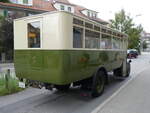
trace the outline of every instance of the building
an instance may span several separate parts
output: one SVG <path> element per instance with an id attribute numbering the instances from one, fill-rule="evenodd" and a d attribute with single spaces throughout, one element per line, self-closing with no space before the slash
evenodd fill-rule
<path id="1" fill-rule="evenodd" d="M 42 13 L 50 11 L 69 11 L 67 12 L 73 13 L 79 16 L 83 16 L 95 21 L 96 21 L 104 25 L 106 25 L 109 23 L 99 18 L 98 17 L 98 12 L 94 11 L 78 5 L 70 3 L 68 0 L 9 0 L 13 3 L 4 3 L 0 2 L 0 14 L 5 16 L 8 17 L 17 18 L 27 16 L 29 15 Z"/>
<path id="2" fill-rule="evenodd" d="M 150 52 L 150 33 L 144 32 L 141 33 L 141 37 L 140 40 L 141 38 L 141 43 L 143 51 L 145 51 Z M 146 50 L 144 47 L 143 49 L 144 43 L 146 43 L 147 47 Z"/>

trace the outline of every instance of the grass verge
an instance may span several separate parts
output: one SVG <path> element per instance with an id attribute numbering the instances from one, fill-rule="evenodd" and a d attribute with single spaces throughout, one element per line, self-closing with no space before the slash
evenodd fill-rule
<path id="1" fill-rule="evenodd" d="M 4 78 L 0 78 L 0 96 L 8 95 L 14 93 L 24 90 L 22 88 L 18 87 L 18 83 L 19 81 L 18 80 L 14 78 L 10 78 L 8 82 L 8 88 L 6 88 L 6 82 Z"/>

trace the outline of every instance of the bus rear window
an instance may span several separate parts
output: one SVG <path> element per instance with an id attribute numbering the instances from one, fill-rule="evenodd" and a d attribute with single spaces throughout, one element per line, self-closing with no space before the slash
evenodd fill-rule
<path id="1" fill-rule="evenodd" d="M 40 21 L 36 21 L 38 22 L 34 22 L 28 23 L 28 48 L 40 48 Z"/>

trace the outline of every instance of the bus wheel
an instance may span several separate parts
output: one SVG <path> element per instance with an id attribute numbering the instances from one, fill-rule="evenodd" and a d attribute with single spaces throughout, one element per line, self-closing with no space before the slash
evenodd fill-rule
<path id="1" fill-rule="evenodd" d="M 93 77 L 92 92 L 91 95 L 93 97 L 97 97 L 101 95 L 104 91 L 105 81 L 105 75 L 104 71 L 100 71 L 95 75 Z"/>
<path id="2" fill-rule="evenodd" d="M 66 84 L 68 85 L 55 85 L 55 88 L 60 91 L 65 91 L 69 90 L 70 86 L 70 84 Z"/>
<path id="3" fill-rule="evenodd" d="M 126 69 L 127 67 L 127 72 L 126 77 L 129 77 L 131 70 L 131 66 L 130 62 L 127 62 L 127 66 Z"/>

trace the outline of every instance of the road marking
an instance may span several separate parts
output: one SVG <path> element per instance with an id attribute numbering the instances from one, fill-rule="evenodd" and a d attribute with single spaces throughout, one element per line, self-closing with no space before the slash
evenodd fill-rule
<path id="1" fill-rule="evenodd" d="M 143 69 L 137 73 L 136 74 L 135 76 L 131 77 L 131 79 L 130 79 L 122 86 L 115 92 L 114 92 L 112 96 L 111 96 L 107 99 L 101 104 L 99 105 L 101 106 L 99 106 L 90 113 L 96 113 L 100 112 L 101 109 L 110 101 L 117 95 L 122 91 L 120 90 L 122 90 L 133 80 L 137 77 L 139 77 L 136 75 L 138 75 L 144 71 L 145 70 L 149 68 L 150 67 L 147 67 Z"/>

